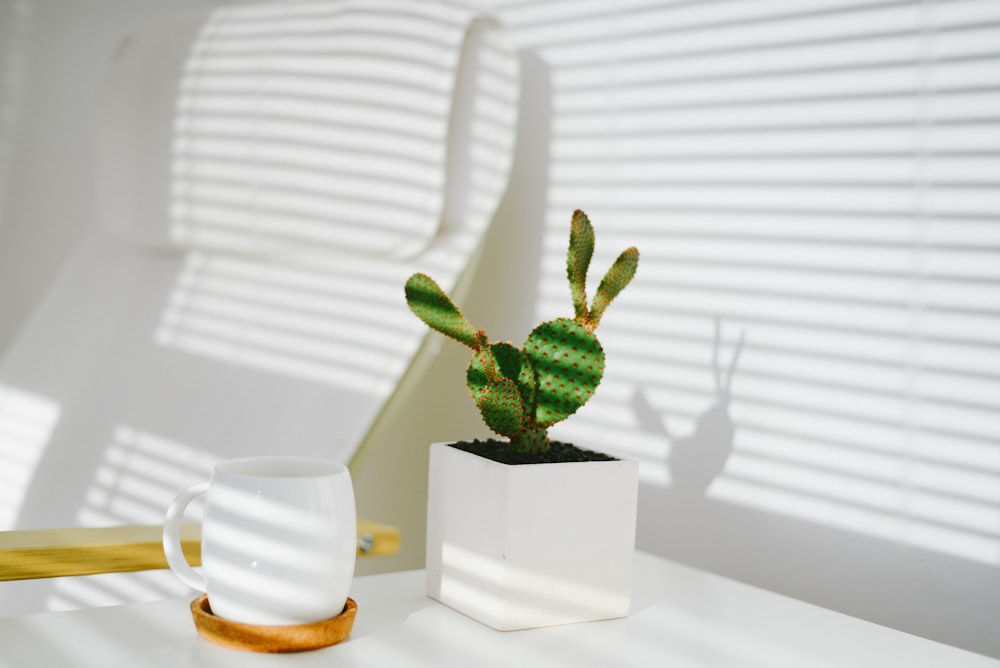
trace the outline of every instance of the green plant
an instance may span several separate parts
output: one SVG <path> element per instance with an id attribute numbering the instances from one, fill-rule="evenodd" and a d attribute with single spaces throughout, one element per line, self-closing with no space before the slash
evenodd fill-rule
<path id="1" fill-rule="evenodd" d="M 523 452 L 549 450 L 548 428 L 577 411 L 593 394 L 603 375 L 605 359 L 604 352 L 594 333 L 607 307 L 632 279 L 638 264 L 638 251 L 634 246 L 622 252 L 602 280 L 589 307 L 587 302 L 586 279 L 594 247 L 594 230 L 586 215 L 577 209 L 572 216 L 567 262 L 567 272 L 575 314 L 574 318 L 560 318 L 541 323 L 529 335 L 521 350 L 508 342 L 490 343 L 485 331 L 475 329 L 433 279 L 423 273 L 415 273 L 406 281 L 405 290 L 408 307 L 429 327 L 471 348 L 474 352 L 466 374 L 468 387 L 486 425 L 495 432 L 508 438 L 512 449 Z"/>

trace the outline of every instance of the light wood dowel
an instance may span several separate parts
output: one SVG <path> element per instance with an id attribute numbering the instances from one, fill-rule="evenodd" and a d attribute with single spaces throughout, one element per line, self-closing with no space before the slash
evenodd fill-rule
<path id="1" fill-rule="evenodd" d="M 7 581 L 168 568 L 162 547 L 162 526 L 120 526 L 105 528 L 78 528 L 0 532 L 0 581 Z M 358 519 L 359 556 L 389 555 L 398 552 L 402 541 L 398 528 Z M 181 529 L 182 548 L 189 562 L 196 566 L 200 564 L 200 524 L 184 524 Z"/>

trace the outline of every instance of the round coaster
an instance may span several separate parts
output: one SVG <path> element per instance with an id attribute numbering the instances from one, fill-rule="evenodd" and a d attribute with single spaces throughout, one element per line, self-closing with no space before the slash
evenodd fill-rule
<path id="1" fill-rule="evenodd" d="M 212 613 L 206 593 L 192 600 L 190 607 L 196 628 L 201 636 L 211 642 L 225 647 L 247 651 L 266 653 L 296 652 L 317 649 L 339 643 L 351 633 L 357 610 L 357 604 L 353 599 L 348 598 L 343 612 L 338 616 L 316 622 L 298 625 L 271 626 L 240 623 L 218 617 Z"/>

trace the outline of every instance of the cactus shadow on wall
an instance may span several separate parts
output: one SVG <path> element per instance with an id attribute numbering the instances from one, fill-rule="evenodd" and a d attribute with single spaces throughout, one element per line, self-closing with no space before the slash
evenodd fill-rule
<path id="1" fill-rule="evenodd" d="M 703 498 L 708 487 L 716 477 L 721 474 L 733 450 L 736 427 L 729 413 L 729 407 L 732 383 L 743 346 L 745 334 L 742 330 L 725 374 L 720 367 L 719 351 L 722 325 L 720 319 L 716 316 L 714 326 L 714 336 L 712 348 L 712 371 L 714 380 L 715 398 L 712 404 L 696 418 L 691 434 L 681 435 L 672 432 L 665 420 L 650 403 L 641 387 L 637 387 L 632 397 L 632 407 L 637 418 L 644 431 L 660 434 L 670 442 L 671 448 L 668 460 L 671 481 L 670 488 L 672 497 L 683 497 L 687 500 Z"/>

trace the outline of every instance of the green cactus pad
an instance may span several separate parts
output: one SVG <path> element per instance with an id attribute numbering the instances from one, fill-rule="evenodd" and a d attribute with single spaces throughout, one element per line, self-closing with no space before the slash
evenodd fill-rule
<path id="1" fill-rule="evenodd" d="M 534 404 L 536 392 L 536 376 L 530 362 L 520 350 L 508 343 L 500 343 L 492 345 L 492 352 L 499 368 L 505 377 L 515 381 L 525 406 L 530 406 Z"/>
<path id="2" fill-rule="evenodd" d="M 512 438 L 525 429 L 526 419 L 524 409 L 516 383 L 505 379 L 503 381 L 486 385 L 473 397 L 483 420 L 490 429 L 499 434 Z"/>
<path id="3" fill-rule="evenodd" d="M 515 383 L 525 407 L 530 407 L 534 402 L 536 386 L 535 375 L 530 364 L 521 351 L 509 343 L 494 343 L 473 357 L 467 369 L 467 384 L 472 395 L 476 397 L 491 380 L 485 368 L 487 364 L 493 364 L 494 372 L 492 382 L 507 380 Z M 526 408 L 525 415 L 529 414 Z"/>
<path id="4" fill-rule="evenodd" d="M 595 295 L 589 317 L 591 328 L 596 328 L 600 321 L 606 308 L 621 291 L 630 283 L 634 276 L 638 265 L 639 253 L 635 247 L 630 247 L 621 253 L 602 280 Z"/>
<path id="5" fill-rule="evenodd" d="M 480 349 L 476 331 L 447 295 L 430 276 L 420 273 L 414 273 L 405 283 L 405 294 L 407 303 L 412 312 L 431 328 L 475 350 Z"/>
<path id="6" fill-rule="evenodd" d="M 509 344 L 499 343 L 486 347 L 473 357 L 467 370 L 467 385 L 486 425 L 496 433 L 513 438 L 527 427 L 527 411 L 517 379 L 524 374 L 533 377 L 529 366 L 518 350 Z M 514 377 L 507 377 L 508 372 Z"/>
<path id="7" fill-rule="evenodd" d="M 592 225 L 585 213 L 577 209 L 572 216 L 568 253 L 567 251 L 567 272 L 576 319 L 581 322 L 585 321 L 588 317 L 586 289 L 586 279 L 595 244 L 595 233 Z"/>
<path id="8" fill-rule="evenodd" d="M 535 421 L 538 425 L 547 427 L 566 418 L 580 408 L 594 393 L 603 375 L 605 356 L 599 340 L 583 325 L 566 317 L 545 322 L 533 330 L 524 346 L 525 355 L 534 369 L 537 380 Z"/>

